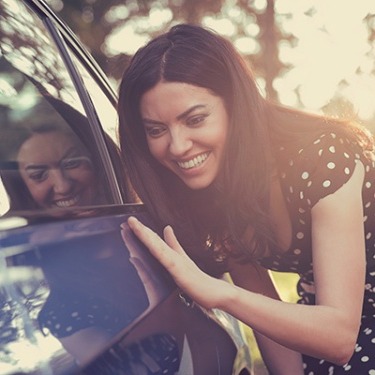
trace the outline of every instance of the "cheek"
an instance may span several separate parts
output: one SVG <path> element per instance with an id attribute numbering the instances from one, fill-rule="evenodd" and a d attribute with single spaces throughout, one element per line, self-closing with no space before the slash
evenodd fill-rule
<path id="1" fill-rule="evenodd" d="M 88 186 L 89 187 L 94 187 L 96 182 L 95 180 L 95 176 L 92 170 L 88 168 L 78 168 L 70 171 L 66 174 L 67 178 L 71 181 L 73 181 L 80 186 L 84 187 Z"/>
<path id="2" fill-rule="evenodd" d="M 31 181 L 25 181 L 25 183 L 32 197 L 35 201 L 36 203 L 41 204 L 42 204 L 47 197 L 50 190 L 50 185 L 46 182 L 44 182 L 37 184 Z"/>
<path id="3" fill-rule="evenodd" d="M 227 143 L 228 137 L 228 127 L 226 123 L 223 123 L 221 127 L 220 132 L 218 132 L 217 137 L 217 143 L 223 151 Z"/>
<path id="4" fill-rule="evenodd" d="M 227 142 L 227 127 L 226 127 L 221 124 L 216 124 L 216 126 L 212 127 L 209 132 L 205 134 L 201 134 L 199 138 L 199 142 L 207 144 L 207 146 L 209 146 L 218 152 L 221 153 L 225 147 Z"/>
<path id="5" fill-rule="evenodd" d="M 147 142 L 150 153 L 154 158 L 160 162 L 162 162 L 166 154 L 166 146 L 165 146 L 163 141 L 159 140 L 152 140 Z"/>
<path id="6" fill-rule="evenodd" d="M 222 150 L 224 150 L 226 147 L 228 140 L 227 132 L 224 132 L 222 138 L 221 136 L 221 140 L 220 141 Z"/>

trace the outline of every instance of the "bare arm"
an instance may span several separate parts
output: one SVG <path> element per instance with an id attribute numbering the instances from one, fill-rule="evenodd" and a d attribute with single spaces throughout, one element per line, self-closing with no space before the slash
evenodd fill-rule
<path id="1" fill-rule="evenodd" d="M 291 374 L 295 375 L 304 374 L 301 354 L 285 347 L 279 344 L 267 337 L 254 330 L 253 332 L 265 365 L 271 374 L 276 375 L 287 375 Z M 235 284 L 243 288 L 264 295 L 280 301 L 279 295 L 276 289 L 268 271 L 256 264 L 241 264 L 235 263 L 230 266 L 232 279 Z"/>
<path id="2" fill-rule="evenodd" d="M 129 220 L 129 224 L 135 233 L 171 274 L 179 286 L 200 304 L 207 308 L 221 308 L 247 324 L 259 333 L 288 348 L 339 364 L 345 364 L 352 355 L 360 323 L 364 284 L 365 266 L 365 255 L 361 190 L 364 172 L 362 164 L 358 164 L 353 175 L 347 183 L 336 192 L 318 202 L 312 212 L 313 261 L 316 286 L 317 306 L 298 305 L 279 301 L 267 296 L 253 292 L 211 277 L 202 272 L 188 257 L 177 241 L 170 226 L 164 230 L 165 243 L 154 233 L 133 218 Z"/>
<path id="3" fill-rule="evenodd" d="M 64 337 L 59 339 L 63 346 L 75 359 L 81 365 L 85 364 L 105 348 L 108 344 L 110 339 L 110 335 L 103 330 L 95 327 L 89 327 L 76 332 L 70 336 Z"/>

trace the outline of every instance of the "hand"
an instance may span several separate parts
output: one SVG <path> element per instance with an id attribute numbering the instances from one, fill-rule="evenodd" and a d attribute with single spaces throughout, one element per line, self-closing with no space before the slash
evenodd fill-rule
<path id="1" fill-rule="evenodd" d="M 220 279 L 214 278 L 203 272 L 187 255 L 179 243 L 174 234 L 173 229 L 169 226 L 165 227 L 164 232 L 164 240 L 149 228 L 144 225 L 134 217 L 129 217 L 128 222 L 129 226 L 135 234 L 144 244 L 150 251 L 155 258 L 162 264 L 171 275 L 178 286 L 196 302 L 207 309 L 220 307 L 222 300 L 225 299 L 225 293 L 229 292 L 231 285 Z"/>
<path id="2" fill-rule="evenodd" d="M 148 265 L 147 259 L 145 259 L 145 254 L 141 250 L 139 243 L 136 243 L 136 239 L 129 227 L 126 223 L 121 223 L 121 235 L 124 242 L 129 252 L 130 256 L 129 260 L 132 264 L 136 270 L 140 279 L 145 288 L 149 302 L 150 306 L 152 307 L 156 306 L 165 295 L 165 290 L 159 285 L 160 283 L 159 278 L 154 276 L 154 271 Z"/>

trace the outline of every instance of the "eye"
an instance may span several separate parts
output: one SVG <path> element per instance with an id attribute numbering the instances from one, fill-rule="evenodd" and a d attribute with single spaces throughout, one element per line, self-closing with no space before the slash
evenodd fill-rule
<path id="1" fill-rule="evenodd" d="M 28 174 L 28 178 L 31 180 L 39 183 L 45 181 L 48 177 L 48 169 L 42 169 L 40 170 L 36 170 Z"/>
<path id="2" fill-rule="evenodd" d="M 61 161 L 61 167 L 64 169 L 73 169 L 88 165 L 91 165 L 91 161 L 88 157 L 84 156 L 80 156 L 76 157 L 66 158 Z"/>
<path id="3" fill-rule="evenodd" d="M 188 118 L 186 122 L 188 124 L 186 125 L 193 126 L 198 125 L 204 121 L 208 115 L 209 114 L 200 114 L 198 115 L 192 116 Z"/>
<path id="4" fill-rule="evenodd" d="M 145 131 L 147 135 L 148 136 L 152 138 L 157 138 L 161 136 L 165 133 L 166 129 L 165 127 L 161 126 L 145 126 Z"/>

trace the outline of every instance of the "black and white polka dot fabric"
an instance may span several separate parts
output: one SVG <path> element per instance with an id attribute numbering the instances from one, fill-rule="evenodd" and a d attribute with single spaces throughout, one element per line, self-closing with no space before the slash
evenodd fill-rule
<path id="1" fill-rule="evenodd" d="M 291 151 L 290 146 L 280 148 L 278 156 L 279 170 L 282 187 L 292 222 L 293 236 L 291 248 L 286 252 L 263 259 L 261 263 L 266 267 L 277 271 L 295 272 L 301 275 L 297 287 L 300 298 L 298 302 L 302 304 L 314 304 L 315 300 L 312 261 L 311 234 L 311 208 L 322 198 L 333 193 L 348 181 L 354 170 L 357 163 L 362 162 L 365 168 L 365 178 L 362 191 L 364 210 L 364 223 L 366 243 L 367 271 L 364 289 L 364 301 L 361 327 L 353 358 L 344 366 L 337 366 L 326 361 L 304 356 L 305 374 L 310 375 L 340 374 L 375 375 L 375 198 L 375 167 L 374 162 L 365 157 L 360 149 L 348 140 L 337 133 L 328 132 L 317 136 L 316 140 L 305 147 Z"/>
<path id="2" fill-rule="evenodd" d="M 38 317 L 39 323 L 45 333 L 48 331 L 57 338 L 63 338 L 71 335 L 80 330 L 92 327 L 103 329 L 110 335 L 114 335 L 131 322 L 134 317 L 129 316 L 104 300 L 100 300 L 97 296 L 77 293 L 69 291 L 69 295 L 63 291 L 53 291 L 50 295 L 42 310 Z"/>

